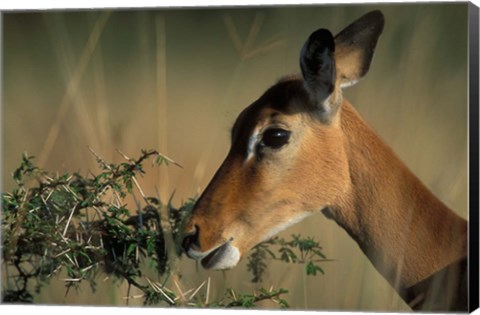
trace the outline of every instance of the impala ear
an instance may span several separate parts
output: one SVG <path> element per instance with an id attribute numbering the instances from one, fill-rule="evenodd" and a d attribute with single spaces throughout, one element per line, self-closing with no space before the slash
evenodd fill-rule
<path id="1" fill-rule="evenodd" d="M 335 57 L 337 73 L 337 81 L 340 87 L 346 87 L 354 84 L 368 72 L 373 56 L 378 39 L 383 30 L 384 24 L 384 17 L 381 11 L 375 10 L 364 15 L 336 35 L 334 40 L 336 49 L 335 53 Z"/>
<path id="2" fill-rule="evenodd" d="M 336 75 L 334 54 L 335 50 L 335 45 L 333 35 L 327 29 L 320 29 L 311 34 L 302 49 L 300 57 L 300 65 L 305 85 L 311 99 L 322 114 L 330 115 L 333 109 L 327 100 L 329 96 L 333 93 L 335 86 Z"/>
<path id="3" fill-rule="evenodd" d="M 384 24 L 384 15 L 377 9 L 366 14 L 348 26 L 333 38 L 329 30 L 321 29 L 311 34 L 301 50 L 300 65 L 306 88 L 312 101 L 315 105 L 321 119 L 328 122 L 336 113 L 340 104 L 341 97 L 335 97 L 342 94 L 336 92 L 337 86 L 341 88 L 353 85 L 368 72 L 378 39 L 383 30 Z M 333 98 L 329 97 L 334 94 Z"/>

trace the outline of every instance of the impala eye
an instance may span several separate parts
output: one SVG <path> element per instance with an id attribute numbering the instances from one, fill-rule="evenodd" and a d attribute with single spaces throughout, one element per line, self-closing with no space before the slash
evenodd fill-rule
<path id="1" fill-rule="evenodd" d="M 270 128 L 272 129 L 268 129 L 263 133 L 261 142 L 259 143 L 263 146 L 268 147 L 275 149 L 279 148 L 286 144 L 288 142 L 290 135 L 290 131 L 278 128 Z"/>

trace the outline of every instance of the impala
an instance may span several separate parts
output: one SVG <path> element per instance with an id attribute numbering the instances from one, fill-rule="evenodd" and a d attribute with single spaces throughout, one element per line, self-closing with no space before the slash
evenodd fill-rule
<path id="1" fill-rule="evenodd" d="M 301 75 L 285 78 L 276 83 L 238 116 L 231 133 L 231 147 L 226 158 L 197 202 L 185 227 L 184 250 L 190 258 L 201 260 L 203 267 L 209 269 L 226 269 L 234 267 L 253 246 L 307 217 L 320 211 L 348 232 L 378 271 L 413 309 L 419 309 L 429 300 L 429 309 L 462 310 L 467 309 L 466 282 L 467 223 L 435 197 L 366 123 L 352 106 L 342 95 L 342 89 L 354 84 L 366 74 L 369 69 L 376 45 L 384 25 L 384 15 L 379 11 L 373 11 L 361 17 L 334 37 L 329 30 L 321 29 L 311 34 L 301 50 L 300 59 Z"/>

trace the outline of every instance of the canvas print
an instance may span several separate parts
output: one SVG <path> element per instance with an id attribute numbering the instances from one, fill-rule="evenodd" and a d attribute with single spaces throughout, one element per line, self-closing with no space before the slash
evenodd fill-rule
<path id="1" fill-rule="evenodd" d="M 472 40 L 472 24 L 478 26 L 478 7 L 466 3 L 441 3 L 259 6 L 245 7 L 15 11 L 2 14 L 2 242 L 1 303 L 78 305 L 315 310 L 323 311 L 466 312 L 478 308 L 478 251 L 470 245 L 478 240 L 478 197 L 472 196 L 472 161 L 479 161 L 471 133 L 479 124 L 468 115 L 479 111 L 472 87 L 479 74 L 469 67 L 478 55 L 478 40 Z"/>

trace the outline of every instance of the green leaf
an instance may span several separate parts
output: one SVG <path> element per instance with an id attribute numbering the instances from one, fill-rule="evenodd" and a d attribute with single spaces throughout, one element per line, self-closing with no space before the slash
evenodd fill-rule
<path id="1" fill-rule="evenodd" d="M 286 247 L 282 247 L 279 251 L 281 254 L 280 259 L 286 262 L 296 262 L 297 258 L 297 257 L 294 252 L 290 249 Z"/>
<path id="2" fill-rule="evenodd" d="M 132 193 L 133 189 L 133 184 L 132 177 L 129 175 L 124 175 L 123 180 L 126 188 L 129 193 Z"/>
<path id="3" fill-rule="evenodd" d="M 90 256 L 86 253 L 82 251 L 77 252 L 80 253 L 78 254 L 86 258 L 88 263 L 88 264 L 92 264 L 93 262 Z"/>
<path id="4" fill-rule="evenodd" d="M 148 255 L 150 255 L 154 253 L 155 251 L 155 243 L 153 238 L 148 238 L 147 241 L 147 251 Z"/>
<path id="5" fill-rule="evenodd" d="M 131 256 L 130 255 L 134 250 L 135 252 L 135 250 L 137 246 L 137 244 L 133 243 L 131 243 L 128 247 L 127 252 L 127 256 Z"/>
<path id="6" fill-rule="evenodd" d="M 313 254 L 314 253 L 318 256 L 324 259 L 328 259 L 327 258 L 320 250 L 312 250 Z"/>
<path id="7" fill-rule="evenodd" d="M 290 307 L 288 303 L 285 299 L 280 298 L 279 297 L 278 302 L 281 308 L 288 308 Z"/>
<path id="8" fill-rule="evenodd" d="M 306 267 L 306 274 L 309 275 L 316 275 L 316 271 L 315 266 L 312 262 L 310 262 L 306 265 L 305 269 Z"/>
<path id="9" fill-rule="evenodd" d="M 169 261 L 162 229 L 163 218 L 156 213 L 162 204 L 158 198 L 146 196 L 144 205 L 133 208 L 128 207 L 125 198 L 131 196 L 134 184 L 133 176 L 144 173 L 143 165 L 147 158 L 151 158 L 158 164 L 173 164 L 168 158 L 151 151 L 143 151 L 138 159 L 129 159 L 128 163 L 109 163 L 98 156 L 99 173 L 84 177 L 80 174 L 50 174 L 36 167 L 31 157 L 24 155 L 19 167 L 12 173 L 17 183 L 11 193 L 2 193 L 2 229 L 4 245 L 16 241 L 14 251 L 8 246 L 4 246 L 2 261 L 18 275 L 12 275 L 12 283 L 26 282 L 23 292 L 4 292 L 12 301 L 26 299 L 29 294 L 46 283 L 63 268 L 70 278 L 81 280 L 67 282 L 65 286 L 77 288 L 86 281 L 94 291 L 98 274 L 97 265 L 105 265 L 105 271 L 115 279 L 128 282 L 143 294 L 145 304 L 174 304 L 147 284 L 144 277 L 154 269 L 159 276 L 169 275 L 174 271 Z M 293 235 L 293 240 L 289 241 L 277 237 L 260 244 L 249 257 L 247 267 L 254 275 L 254 279 L 261 281 L 261 276 L 267 269 L 267 259 L 301 263 L 315 255 L 323 257 L 319 245 L 310 238 L 303 239 L 298 235 Z M 210 302 L 208 306 L 251 308 L 263 300 L 271 300 L 283 308 L 289 304 L 279 296 L 287 290 L 270 290 L 260 289 L 261 294 L 244 294 L 228 291 L 223 298 Z M 184 219 L 191 213 L 197 198 L 190 198 L 178 209 L 168 203 L 169 214 L 168 218 L 176 244 L 180 248 Z M 14 260 L 21 262 L 21 267 L 28 266 L 27 279 L 20 279 L 19 265 L 15 267 Z M 308 270 L 312 274 L 324 271 L 313 263 Z M 174 301 L 175 295 L 164 286 L 164 292 Z M 196 298 L 192 302 L 201 307 L 203 298 Z M 142 213 L 142 226 L 139 225 L 140 217 L 131 213 Z M 302 250 L 309 250 L 311 255 L 306 258 Z M 63 234 L 67 221 L 70 222 L 68 230 Z"/>
<path id="10" fill-rule="evenodd" d="M 313 275 L 313 276 L 317 275 L 317 272 L 324 274 L 324 270 L 319 266 L 314 264 L 314 263 L 310 261 L 306 266 L 306 274 L 309 275 Z"/>

